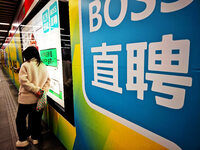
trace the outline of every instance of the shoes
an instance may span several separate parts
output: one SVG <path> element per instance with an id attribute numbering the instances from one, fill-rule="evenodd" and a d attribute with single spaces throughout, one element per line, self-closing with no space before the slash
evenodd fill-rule
<path id="1" fill-rule="evenodd" d="M 29 141 L 32 142 L 33 145 L 35 145 L 39 143 L 39 141 L 37 140 L 32 139 L 30 135 L 29 137 Z"/>
<path id="2" fill-rule="evenodd" d="M 16 147 L 25 147 L 29 145 L 29 142 L 27 140 L 23 141 L 19 141 L 19 139 L 16 143 Z"/>

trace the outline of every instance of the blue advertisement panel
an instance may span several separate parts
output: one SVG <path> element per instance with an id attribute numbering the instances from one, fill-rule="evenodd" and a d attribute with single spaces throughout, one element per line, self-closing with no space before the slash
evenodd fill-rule
<path id="1" fill-rule="evenodd" d="M 58 18 L 58 10 L 57 1 L 56 1 L 50 6 L 49 10 L 50 14 L 50 22 L 51 30 L 55 29 L 53 28 L 58 28 L 59 24 L 58 23 L 59 19 Z"/>
<path id="2" fill-rule="evenodd" d="M 48 9 L 46 10 L 42 13 L 43 30 L 43 32 L 46 33 L 49 31 L 49 16 Z"/>
<path id="3" fill-rule="evenodd" d="M 200 71 L 199 73 L 200 63 L 199 59 L 200 53 L 199 49 L 200 21 L 200 1 L 186 0 L 172 0 L 168 1 L 162 0 L 153 1 L 139 0 L 79 0 L 80 8 L 81 47 L 82 51 L 83 66 L 82 70 L 84 83 L 85 97 L 89 105 L 96 110 L 108 116 L 160 144 L 171 149 L 198 149 L 200 146 L 199 142 L 200 134 L 200 122 L 199 118 L 200 114 L 200 92 L 197 91 L 200 89 Z"/>

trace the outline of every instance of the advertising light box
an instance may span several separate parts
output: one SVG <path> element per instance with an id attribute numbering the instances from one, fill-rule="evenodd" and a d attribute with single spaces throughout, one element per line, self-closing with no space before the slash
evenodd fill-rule
<path id="1" fill-rule="evenodd" d="M 38 48 L 41 58 L 44 64 L 46 64 L 51 80 L 51 87 L 48 93 L 48 96 L 63 107 L 64 107 L 63 85 L 62 59 L 61 52 L 61 46 L 59 18 L 58 1 L 56 0 L 51 0 L 50 2 L 46 4 L 44 8 L 40 10 L 40 11 L 37 15 L 33 17 L 29 23 L 22 28 L 23 48 L 24 49 L 29 46 L 32 45 Z"/>
<path id="2" fill-rule="evenodd" d="M 56 48 L 52 48 L 54 49 L 40 50 L 40 56 L 43 63 L 48 66 L 57 67 L 57 52 Z"/>
<path id="3" fill-rule="evenodd" d="M 200 134 L 200 122 L 199 118 L 200 112 L 200 94 L 199 90 L 200 76 L 198 69 L 200 66 L 199 55 L 200 57 L 199 45 L 200 5 L 199 1 L 187 0 L 189 1 L 178 0 L 174 2 L 168 2 L 152 0 L 153 1 L 139 0 L 141 1 L 123 0 L 116 1 L 104 0 L 99 1 L 93 0 L 79 0 L 80 29 L 82 64 L 83 64 L 82 71 L 83 88 L 86 101 L 90 107 L 126 126 L 144 136 L 169 149 L 191 149 L 191 144 L 193 149 L 198 149 Z"/>

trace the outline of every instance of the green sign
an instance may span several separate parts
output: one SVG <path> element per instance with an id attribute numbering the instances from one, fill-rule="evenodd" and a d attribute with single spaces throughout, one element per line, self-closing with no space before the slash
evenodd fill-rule
<path id="1" fill-rule="evenodd" d="M 54 49 L 40 50 L 40 55 L 41 59 L 45 65 L 50 66 L 57 67 L 57 53 L 56 48 L 52 48 Z"/>

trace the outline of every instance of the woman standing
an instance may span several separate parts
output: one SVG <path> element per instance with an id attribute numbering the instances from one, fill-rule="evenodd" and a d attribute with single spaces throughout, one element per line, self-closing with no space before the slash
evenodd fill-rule
<path id="1" fill-rule="evenodd" d="M 50 85 L 50 79 L 48 74 L 47 67 L 42 62 L 40 58 L 39 53 L 36 47 L 30 46 L 23 51 L 22 54 L 25 59 L 25 61 L 22 65 L 19 72 L 19 78 L 20 86 L 19 90 L 18 101 L 19 105 L 16 120 L 17 131 L 18 133 L 19 139 L 16 143 L 16 147 L 24 147 L 28 145 L 29 143 L 27 140 L 28 136 L 29 137 L 33 144 L 38 144 L 38 140 L 40 136 L 41 132 L 41 119 L 43 111 L 44 110 L 37 112 L 36 109 L 38 99 L 42 96 L 43 92 L 48 92 Z M 26 123 L 26 118 L 28 114 L 28 128 L 27 130 Z"/>

